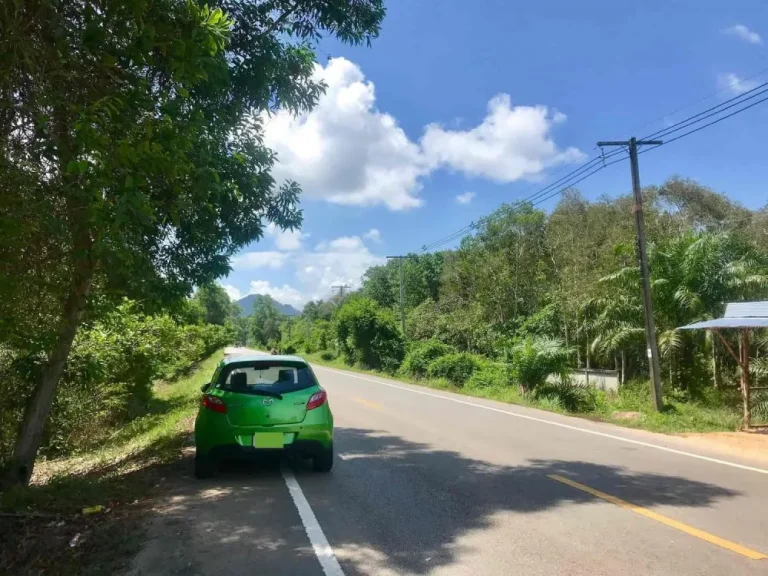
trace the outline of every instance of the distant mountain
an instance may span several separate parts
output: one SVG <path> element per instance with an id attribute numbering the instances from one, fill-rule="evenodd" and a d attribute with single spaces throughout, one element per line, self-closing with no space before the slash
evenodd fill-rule
<path id="1" fill-rule="evenodd" d="M 243 316 L 247 316 L 252 313 L 254 301 L 257 295 L 251 294 L 235 302 L 240 306 Z M 289 304 L 285 304 L 275 301 L 276 306 L 279 312 L 287 316 L 295 316 L 300 315 L 300 311 Z"/>

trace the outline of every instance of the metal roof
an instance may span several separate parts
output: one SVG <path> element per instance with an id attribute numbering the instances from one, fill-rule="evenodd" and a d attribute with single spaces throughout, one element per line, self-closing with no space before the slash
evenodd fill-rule
<path id="1" fill-rule="evenodd" d="M 678 328 L 681 329 L 699 329 L 732 328 L 768 328 L 768 301 L 761 301 L 759 302 L 740 302 L 727 304 L 725 313 L 723 318 L 716 319 L 699 322 Z"/>
<path id="2" fill-rule="evenodd" d="M 742 302 L 728 303 L 725 310 L 724 318 L 768 318 L 768 301 L 759 301 L 757 302 Z"/>
<path id="3" fill-rule="evenodd" d="M 681 330 L 692 329 L 723 328 L 768 328 L 768 318 L 721 318 L 717 319 L 704 321 L 680 327 Z"/>

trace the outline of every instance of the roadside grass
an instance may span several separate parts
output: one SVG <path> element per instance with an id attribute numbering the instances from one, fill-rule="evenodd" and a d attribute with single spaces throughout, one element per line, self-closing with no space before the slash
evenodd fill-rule
<path id="1" fill-rule="evenodd" d="M 726 401 L 724 405 L 718 405 L 719 398 L 708 401 L 680 400 L 669 396 L 665 397 L 665 410 L 660 413 L 653 410 L 650 395 L 650 383 L 641 381 L 628 383 L 618 395 L 596 390 L 580 410 L 567 410 L 555 395 L 536 398 L 530 393 L 521 392 L 516 386 L 494 386 L 478 387 L 456 386 L 443 379 L 418 379 L 401 374 L 394 375 L 357 366 L 349 366 L 340 358 L 325 360 L 318 354 L 301 354 L 310 362 L 329 367 L 403 381 L 413 384 L 460 394 L 534 408 L 628 427 L 669 434 L 697 432 L 736 431 L 741 426 L 741 413 L 731 402 Z"/>
<path id="2" fill-rule="evenodd" d="M 14 487 L 0 494 L 0 573 L 41 573 L 55 568 L 55 573 L 99 574 L 116 572 L 139 547 L 142 534 L 140 518 L 154 493 L 178 473 L 173 466 L 178 463 L 182 448 L 188 442 L 197 408 L 201 386 L 206 382 L 223 356 L 223 351 L 218 351 L 195 367 L 188 375 L 172 382 L 156 382 L 148 413 L 115 432 L 98 448 L 83 455 L 37 463 L 32 483 L 27 487 Z M 102 506 L 102 510 L 92 514 L 82 514 L 83 507 Z M 79 534 L 76 547 L 69 543 Z"/>

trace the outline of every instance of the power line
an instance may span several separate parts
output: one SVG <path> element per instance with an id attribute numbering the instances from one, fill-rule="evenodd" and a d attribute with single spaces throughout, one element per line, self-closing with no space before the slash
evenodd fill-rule
<path id="1" fill-rule="evenodd" d="M 626 156 L 610 162 L 604 161 L 621 154 L 622 150 L 616 150 L 606 155 L 600 156 L 588 161 L 565 176 L 555 181 L 531 195 L 513 202 L 512 206 L 518 205 L 535 200 L 531 205 L 536 207 L 605 168 L 625 159 Z M 768 92 L 768 81 L 734 97 L 643 138 L 661 137 L 671 135 L 701 122 Z M 693 129 L 668 140 L 662 144 L 640 151 L 641 154 L 683 138 L 753 107 L 768 100 L 766 97 L 706 124 Z M 458 230 L 444 238 L 422 247 L 423 251 L 431 250 L 444 245 L 469 233 L 478 226 L 474 222 Z M 552 191 L 559 183 L 564 183 L 561 187 Z"/>
<path id="2" fill-rule="evenodd" d="M 654 124 L 681 111 L 689 108 L 696 104 L 710 99 L 722 93 L 730 90 L 737 86 L 749 81 L 768 72 L 768 67 L 756 73 L 729 84 L 714 92 L 708 95 L 690 102 L 674 110 L 640 126 L 632 130 L 632 132 L 636 132 L 643 128 Z"/>
<path id="3" fill-rule="evenodd" d="M 673 142 L 697 132 L 747 110 L 754 107 L 763 102 L 768 101 L 768 97 L 766 97 L 731 113 L 706 124 L 689 131 L 674 138 L 667 140 L 662 144 L 646 149 L 640 153 L 644 153 L 658 148 L 663 145 L 667 145 Z"/>
<path id="4" fill-rule="evenodd" d="M 534 193 L 524 198 L 519 199 L 511 203 L 512 208 L 538 199 L 543 195 L 550 191 L 560 183 L 564 190 L 583 180 L 584 178 L 575 179 L 594 168 L 602 163 L 601 169 L 615 163 L 613 162 L 606 163 L 605 160 L 609 159 L 622 152 L 618 150 L 605 155 L 599 156 L 587 161 L 579 167 L 559 179 L 540 189 Z M 429 251 L 449 243 L 469 233 L 477 227 L 479 223 L 471 222 L 470 225 L 464 227 L 436 241 L 422 247 L 423 252 Z M 595 172 L 600 170 L 594 170 L 588 174 L 590 175 Z M 556 194 L 561 192 L 563 190 L 557 190 Z"/>
<path id="5" fill-rule="evenodd" d="M 617 160 L 605 163 L 606 161 L 622 152 L 618 150 L 605 155 L 598 156 L 586 162 L 566 175 L 524 198 L 518 199 L 510 204 L 513 208 L 532 201 L 534 206 L 543 202 L 580 182 L 595 173 L 617 162 Z M 472 222 L 469 226 L 464 227 L 441 239 L 423 246 L 422 250 L 426 252 L 437 248 L 468 234 L 477 227 L 479 223 Z M 558 185 L 562 186 L 543 199 L 541 197 L 551 191 Z"/>
<path id="6" fill-rule="evenodd" d="M 618 159 L 600 166 L 593 171 L 585 175 L 577 181 L 571 183 L 567 186 L 554 192 L 546 197 L 541 199 L 537 202 L 532 204 L 533 207 L 543 203 L 560 194 L 567 189 L 584 180 L 596 173 L 601 171 L 608 167 L 624 160 L 629 156 L 625 155 Z"/>
<path id="7" fill-rule="evenodd" d="M 736 97 L 730 99 L 716 106 L 690 117 L 662 130 L 656 132 L 644 138 L 661 138 L 707 119 L 717 115 L 724 111 L 732 108 L 761 95 L 768 92 L 768 82 L 763 84 Z M 761 90 L 748 97 L 744 97 L 757 90 Z"/>

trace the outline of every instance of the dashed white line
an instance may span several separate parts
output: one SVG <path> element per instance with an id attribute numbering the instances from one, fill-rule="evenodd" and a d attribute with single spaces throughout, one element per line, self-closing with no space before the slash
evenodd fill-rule
<path id="1" fill-rule="evenodd" d="M 344 576 L 344 573 L 332 549 L 315 516 L 313 511 L 292 471 L 284 468 L 282 474 L 289 492 L 296 507 L 308 537 L 320 564 L 326 576 Z"/>
<path id="2" fill-rule="evenodd" d="M 736 468 L 768 475 L 768 470 L 718 459 L 654 444 L 575 426 L 505 410 L 425 391 L 415 389 L 339 370 L 313 365 L 313 367 L 381 385 L 403 390 L 411 393 L 423 395 L 478 408 L 514 417 L 580 432 L 646 447 L 666 452 Z"/>

